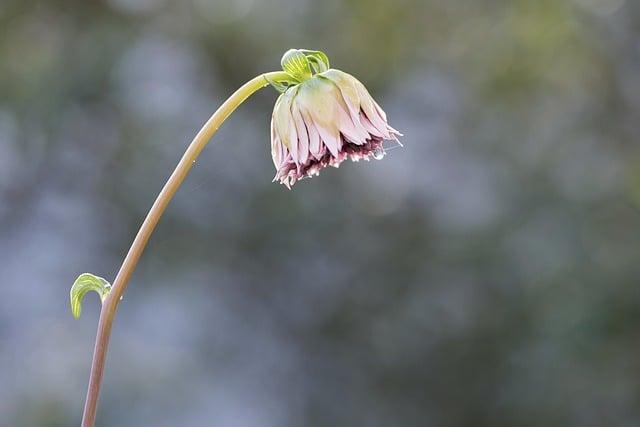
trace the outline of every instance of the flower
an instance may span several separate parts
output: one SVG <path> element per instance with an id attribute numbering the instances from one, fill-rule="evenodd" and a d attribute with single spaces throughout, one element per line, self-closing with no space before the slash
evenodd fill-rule
<path id="1" fill-rule="evenodd" d="M 328 69 L 328 63 L 314 75 L 309 72 L 310 68 L 305 68 L 300 55 L 296 56 L 297 66 L 302 64 L 303 70 L 298 76 L 300 82 L 285 88 L 275 104 L 271 124 L 271 145 L 273 161 L 277 171 L 274 180 L 283 184 L 289 188 L 301 179 L 319 174 L 320 170 L 328 166 L 338 167 L 347 158 L 353 161 L 376 159 L 381 159 L 385 153 L 383 140 L 395 140 L 402 135 L 388 124 L 386 114 L 371 96 L 363 84 L 351 75 L 336 69 Z M 287 71 L 284 54 L 282 67 Z M 318 61 L 310 64 L 316 69 Z"/>

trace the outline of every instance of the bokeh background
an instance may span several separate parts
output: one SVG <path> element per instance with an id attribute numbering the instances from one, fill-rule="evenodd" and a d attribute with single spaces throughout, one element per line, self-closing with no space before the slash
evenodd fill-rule
<path id="1" fill-rule="evenodd" d="M 640 3 L 635 0 L 494 0 L 472 1 L 381 0 L 106 0 L 1 0 L 0 9 L 0 426 L 73 426 L 80 421 L 99 309 L 97 296 L 87 296 L 81 321 L 72 319 L 68 299 L 69 285 L 84 270 L 112 279 L 143 217 L 193 135 L 227 95 L 253 75 L 278 68 L 282 52 L 293 47 L 325 50 L 335 66 L 361 78 L 405 137 L 403 150 L 392 147 L 384 161 L 346 165 L 296 185 L 292 192 L 270 181 L 274 173 L 269 150 L 269 119 L 277 92 L 263 89 L 232 116 L 204 152 L 157 229 L 120 307 L 112 338 L 98 418 L 99 426 L 611 426 L 640 426 Z"/>

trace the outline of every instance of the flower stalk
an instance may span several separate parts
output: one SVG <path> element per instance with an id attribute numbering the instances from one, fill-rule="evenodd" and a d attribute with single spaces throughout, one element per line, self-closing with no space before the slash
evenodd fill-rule
<path id="1" fill-rule="evenodd" d="M 153 204 L 135 238 L 127 254 L 112 286 L 104 299 L 100 315 L 87 394 L 82 421 L 82 427 L 93 427 L 95 423 L 98 399 L 103 376 L 106 356 L 113 323 L 117 307 L 142 254 L 155 228 L 168 205 L 191 169 L 196 159 L 214 134 L 234 110 L 252 94 L 273 82 L 279 83 L 291 80 L 289 74 L 283 71 L 276 71 L 260 75 L 247 82 L 228 98 L 209 119 L 194 138 Z M 78 305 L 78 315 L 80 310 Z"/>

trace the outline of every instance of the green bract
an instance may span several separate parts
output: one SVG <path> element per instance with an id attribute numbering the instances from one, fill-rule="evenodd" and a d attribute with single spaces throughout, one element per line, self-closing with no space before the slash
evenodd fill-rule
<path id="1" fill-rule="evenodd" d="M 283 55 L 281 62 L 282 69 L 286 72 L 289 77 L 286 81 L 276 82 L 269 80 L 270 84 L 281 93 L 285 92 L 290 87 L 302 83 L 313 77 L 315 74 L 327 71 L 330 67 L 329 60 L 326 54 L 320 51 L 316 51 L 303 49 L 291 49 Z"/>

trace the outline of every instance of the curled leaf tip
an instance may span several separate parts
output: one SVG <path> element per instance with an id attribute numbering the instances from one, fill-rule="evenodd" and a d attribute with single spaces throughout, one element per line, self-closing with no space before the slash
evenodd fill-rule
<path id="1" fill-rule="evenodd" d="M 73 284 L 70 291 L 70 301 L 72 313 L 75 319 L 80 318 L 82 300 L 87 292 L 94 291 L 98 293 L 102 303 L 111 290 L 111 284 L 104 278 L 88 273 L 80 274 Z"/>

